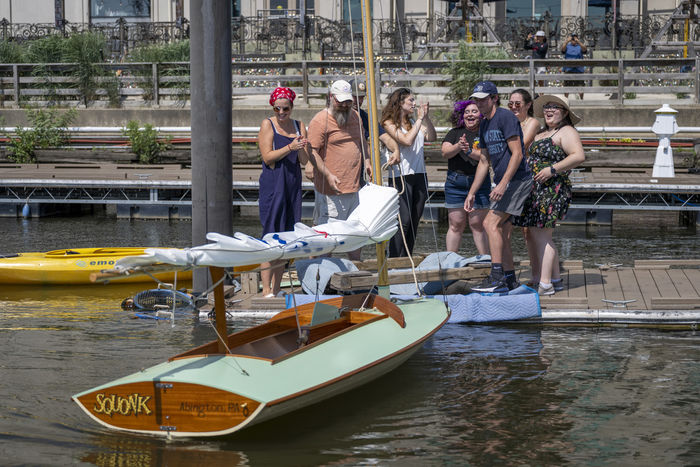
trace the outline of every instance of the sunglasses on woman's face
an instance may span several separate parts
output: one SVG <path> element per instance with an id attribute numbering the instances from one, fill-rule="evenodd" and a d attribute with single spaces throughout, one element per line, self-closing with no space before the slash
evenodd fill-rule
<path id="1" fill-rule="evenodd" d="M 517 101 L 509 101 L 507 105 L 508 105 L 509 108 L 518 108 L 522 107 L 522 104 L 524 103 Z"/>
<path id="2" fill-rule="evenodd" d="M 284 107 L 274 106 L 273 108 L 274 112 L 278 113 L 281 112 L 287 112 L 291 110 L 291 108 L 289 107 Z"/>
<path id="3" fill-rule="evenodd" d="M 544 110 L 564 110 L 564 107 L 554 104 L 546 104 L 542 107 L 543 109 Z"/>

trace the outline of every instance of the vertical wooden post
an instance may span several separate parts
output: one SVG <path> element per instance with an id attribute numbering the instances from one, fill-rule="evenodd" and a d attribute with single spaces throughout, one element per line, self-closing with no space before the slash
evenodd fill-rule
<path id="1" fill-rule="evenodd" d="M 17 63 L 12 65 L 13 74 L 13 78 L 14 100 L 14 107 L 18 108 L 20 105 L 20 84 L 19 73 Z"/>
<path id="2" fill-rule="evenodd" d="M 221 281 L 214 289 L 213 294 L 214 292 L 215 305 L 214 303 L 216 329 L 219 337 L 218 342 L 218 351 L 223 354 L 227 353 L 226 345 L 220 340 L 222 339 L 226 340 L 228 335 L 227 330 L 225 301 L 224 290 L 224 284 L 221 280 L 224 276 L 224 269 L 219 267 L 209 267 L 212 283 L 216 283 Z"/>
<path id="3" fill-rule="evenodd" d="M 305 103 L 308 105 L 309 103 L 309 92 L 308 69 L 308 64 L 305 58 L 302 62 L 302 79 L 303 84 L 302 84 Z"/>
<path id="4" fill-rule="evenodd" d="M 624 101 L 624 59 L 618 59 L 618 104 L 622 105 Z"/>
<path id="5" fill-rule="evenodd" d="M 152 72 L 153 94 L 153 102 L 155 106 L 159 106 L 159 65 L 156 61 L 156 63 L 152 63 Z"/>
<path id="6" fill-rule="evenodd" d="M 532 96 L 535 96 L 535 71 L 534 60 L 530 58 L 529 63 L 529 79 L 528 77 L 529 85 L 529 91 Z"/>

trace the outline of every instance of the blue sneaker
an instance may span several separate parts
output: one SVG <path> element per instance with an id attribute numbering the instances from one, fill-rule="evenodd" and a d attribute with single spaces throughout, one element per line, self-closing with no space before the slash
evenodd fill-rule
<path id="1" fill-rule="evenodd" d="M 506 283 L 504 278 L 495 279 L 489 274 L 479 286 L 473 287 L 470 289 L 475 292 L 500 293 L 508 292 L 509 288 Z"/>

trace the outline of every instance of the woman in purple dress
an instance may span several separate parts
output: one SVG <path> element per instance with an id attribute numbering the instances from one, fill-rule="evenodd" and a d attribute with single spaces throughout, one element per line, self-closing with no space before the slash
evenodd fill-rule
<path id="1" fill-rule="evenodd" d="M 306 128 L 303 122 L 290 118 L 296 94 L 290 88 L 278 87 L 272 93 L 269 100 L 274 112 L 273 118 L 266 118 L 261 122 L 258 140 L 262 158 L 262 171 L 259 181 L 259 211 L 263 230 L 262 235 L 272 232 L 280 232 L 293 230 L 294 224 L 301 220 L 301 164 L 305 165 L 309 160 Z M 261 264 L 261 278 L 263 285 L 263 296 L 274 297 L 280 292 L 280 285 L 284 269 L 284 261 L 276 261 Z"/>

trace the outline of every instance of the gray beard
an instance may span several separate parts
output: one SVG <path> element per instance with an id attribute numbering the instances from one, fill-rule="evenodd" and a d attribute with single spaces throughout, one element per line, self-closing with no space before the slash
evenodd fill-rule
<path id="1" fill-rule="evenodd" d="M 350 112 L 350 108 L 346 111 L 337 109 L 332 106 L 329 108 L 331 114 L 335 119 L 339 127 L 343 127 L 346 125 Z"/>

